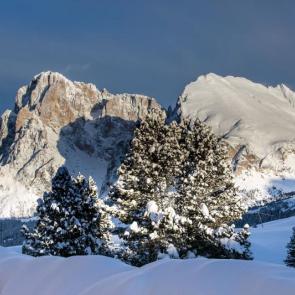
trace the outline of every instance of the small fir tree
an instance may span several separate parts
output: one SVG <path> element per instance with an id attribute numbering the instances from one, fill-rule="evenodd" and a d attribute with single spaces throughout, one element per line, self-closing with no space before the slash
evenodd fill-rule
<path id="1" fill-rule="evenodd" d="M 105 209 L 105 204 L 97 196 L 97 188 L 95 183 L 91 177 L 87 181 L 84 176 L 80 175 L 75 178 L 71 177 L 68 171 L 65 167 L 60 167 L 52 181 L 52 191 L 44 194 L 43 199 L 38 201 L 37 212 L 38 221 L 34 230 L 30 232 L 25 225 L 22 230 L 25 237 L 25 241 L 22 249 L 24 253 L 34 256 L 51 255 L 64 256 L 96 254 L 105 252 L 105 245 L 110 239 L 109 229 L 111 226 L 111 221 L 109 216 Z"/>
<path id="2" fill-rule="evenodd" d="M 287 256 L 285 260 L 285 264 L 288 266 L 293 267 L 295 267 L 295 227 L 293 227 L 293 232 L 289 242 L 287 245 Z"/>

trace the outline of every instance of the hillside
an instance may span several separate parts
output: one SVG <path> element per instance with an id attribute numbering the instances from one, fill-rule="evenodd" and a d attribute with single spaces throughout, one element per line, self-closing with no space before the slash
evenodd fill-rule
<path id="1" fill-rule="evenodd" d="M 245 192 L 249 205 L 259 204 L 275 200 L 285 193 L 291 196 L 295 191 L 295 93 L 284 84 L 268 87 L 244 78 L 231 76 L 223 77 L 211 73 L 200 77 L 195 81 L 187 85 L 178 100 L 174 114 L 183 118 L 198 118 L 211 126 L 214 133 L 224 139 L 229 145 L 232 164 L 236 174 L 236 181 L 241 190 Z"/>
<path id="2" fill-rule="evenodd" d="M 295 141 L 295 93 L 283 84 L 273 87 L 268 87 L 251 81 L 244 78 L 228 76 L 222 77 L 215 74 L 209 74 L 204 76 L 200 76 L 196 81 L 187 85 L 181 95 L 179 102 L 182 116 L 194 118 L 199 117 L 202 121 L 206 121 L 213 129 L 216 134 L 223 137 L 229 141 L 233 147 L 241 146 L 245 146 L 247 152 L 263 160 L 260 167 L 271 166 L 275 163 L 267 162 L 268 158 L 281 148 L 285 149 L 294 145 Z"/>

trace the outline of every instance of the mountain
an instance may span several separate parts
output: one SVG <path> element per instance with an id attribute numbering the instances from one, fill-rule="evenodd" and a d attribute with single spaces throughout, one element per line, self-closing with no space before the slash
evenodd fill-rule
<path id="1" fill-rule="evenodd" d="M 1 177 L 0 184 L 1 189 L 0 202 L 0 217 L 25 216 L 32 215 L 38 196 L 42 196 L 42 191 L 50 189 L 51 179 L 59 166 L 65 164 L 73 174 L 80 173 L 93 176 L 102 192 L 107 188 L 107 184 L 112 181 L 113 173 L 127 149 L 128 142 L 131 138 L 137 121 L 144 118 L 149 110 L 153 109 L 160 112 L 165 112 L 155 99 L 143 95 L 131 94 L 112 94 L 105 90 L 98 90 L 95 85 L 77 82 L 72 82 L 59 73 L 43 72 L 33 78 L 29 85 L 20 88 L 17 92 L 14 111 L 8 110 L 1 116 L 0 131 L 0 173 Z"/>
<path id="2" fill-rule="evenodd" d="M 52 72 L 43 72 L 33 78 L 29 85 L 20 88 L 16 96 L 14 110 L 5 111 L 0 120 L 0 217 L 16 217 L 32 215 L 38 197 L 42 196 L 43 191 L 50 189 L 50 180 L 59 166 L 65 164 L 73 174 L 80 173 L 93 176 L 101 190 L 102 195 L 106 192 L 110 183 L 114 181 L 115 171 L 127 149 L 128 143 L 132 136 L 137 121 L 144 118 L 149 110 L 153 109 L 157 112 L 166 112 L 155 99 L 143 95 L 133 94 L 111 94 L 106 89 L 98 90 L 95 85 L 70 81 L 61 74 Z M 178 100 L 175 109 L 168 113 L 171 119 L 198 118 L 211 126 L 214 133 L 224 139 L 228 144 L 236 181 L 246 202 L 251 207 L 272 202 L 271 211 L 280 210 L 277 214 L 294 215 L 295 207 L 295 93 L 283 84 L 273 87 L 268 87 L 243 78 L 230 76 L 222 77 L 215 74 L 208 74 L 187 85 Z"/>
<path id="3" fill-rule="evenodd" d="M 224 139 L 229 145 L 233 168 L 236 174 L 236 181 L 240 188 L 247 193 L 249 204 L 275 200 L 283 195 L 288 197 L 292 196 L 295 188 L 295 93 L 283 84 L 273 87 L 256 83 L 244 78 L 230 76 L 224 77 L 211 73 L 200 77 L 196 80 L 187 85 L 178 100 L 174 114 L 183 118 L 198 118 L 211 126 L 214 133 Z"/>

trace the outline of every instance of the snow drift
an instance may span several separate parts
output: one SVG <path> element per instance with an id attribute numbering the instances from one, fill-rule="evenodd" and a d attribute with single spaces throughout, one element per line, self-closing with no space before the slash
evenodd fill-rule
<path id="1" fill-rule="evenodd" d="M 213 294 L 236 294 L 242 295 L 257 294 L 280 294 L 289 295 L 294 294 L 295 286 L 295 270 L 284 266 L 259 262 L 231 260 L 213 260 L 203 258 L 183 260 L 163 260 L 138 268 L 132 267 L 112 258 L 100 256 L 79 256 L 67 258 L 53 257 L 47 257 L 35 258 L 19 254 L 19 248 L 0 248 L 0 291 L 1 295 L 32 294 L 82 294 L 86 295 L 95 294 L 190 294 L 198 295 Z"/>

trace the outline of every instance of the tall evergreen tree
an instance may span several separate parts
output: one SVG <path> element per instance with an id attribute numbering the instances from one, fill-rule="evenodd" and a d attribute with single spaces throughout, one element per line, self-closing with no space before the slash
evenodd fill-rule
<path id="1" fill-rule="evenodd" d="M 187 121 L 183 122 L 184 142 L 182 148 L 185 152 L 187 156 L 183 164 L 177 187 L 180 196 L 177 211 L 182 216 L 187 217 L 190 221 L 186 228 L 188 238 L 183 245 L 185 251 L 191 248 L 194 252 L 195 250 L 201 255 L 223 258 L 229 257 L 234 258 L 250 258 L 250 252 L 247 240 L 249 233 L 245 227 L 240 234 L 236 233 L 230 225 L 233 221 L 241 218 L 242 214 L 246 209 L 237 195 L 237 191 L 234 185 L 232 172 L 228 158 L 228 151 L 224 142 L 219 139 L 213 134 L 208 126 L 198 120 L 193 123 Z M 229 246 L 238 242 L 244 248 L 243 251 L 237 251 L 237 247 L 232 248 Z"/>
<path id="2" fill-rule="evenodd" d="M 71 177 L 68 171 L 65 167 L 60 167 L 52 181 L 52 191 L 44 194 L 43 199 L 40 199 L 37 208 L 37 214 L 38 220 L 35 229 L 30 232 L 27 227 L 23 226 L 23 232 L 25 236 L 25 241 L 23 245 L 23 253 L 35 256 L 48 255 L 66 256 L 79 255 L 96 254 L 104 252 L 104 245 L 111 237 L 108 230 L 111 225 L 111 221 L 109 216 L 105 209 L 103 201 L 99 200 L 97 196 L 97 188 L 95 183 L 91 177 L 87 181 L 84 176 L 80 175 L 75 178 Z"/>
<path id="3" fill-rule="evenodd" d="M 184 257 L 189 256 L 193 253 L 213 257 L 250 258 L 246 229 L 241 233 L 236 233 L 230 225 L 234 220 L 240 218 L 244 210 L 236 194 L 224 144 L 217 139 L 209 128 L 199 121 L 192 124 L 187 121 L 179 123 L 173 122 L 169 125 L 165 124 L 165 118 L 159 114 L 151 113 L 135 132 L 135 136 L 131 143 L 130 151 L 118 171 L 118 180 L 111 190 L 110 198 L 117 210 L 117 215 L 125 227 L 121 226 L 116 229 L 124 243 L 122 250 L 118 255 L 131 264 L 140 265 L 153 261 L 162 256 Z"/>
<path id="4" fill-rule="evenodd" d="M 290 240 L 288 244 L 287 245 L 287 256 L 285 260 L 285 264 L 288 266 L 293 267 L 295 267 L 295 227 L 293 227 L 293 232 Z"/>
<path id="5" fill-rule="evenodd" d="M 111 199 L 118 208 L 118 218 L 125 224 L 129 225 L 128 229 L 122 228 L 117 229 L 121 238 L 126 242 L 122 252 L 118 254 L 121 258 L 130 263 L 137 265 L 144 264 L 157 259 L 158 253 L 167 248 L 168 239 L 160 234 L 160 227 L 163 227 L 164 221 L 160 221 L 164 215 L 157 210 L 162 211 L 168 207 L 174 193 L 172 189 L 175 175 L 180 172 L 178 163 L 183 156 L 179 146 L 179 142 L 181 135 L 181 130 L 178 125 L 174 123 L 170 126 L 165 125 L 165 117 L 160 114 L 152 113 L 147 119 L 141 123 L 140 128 L 136 129 L 129 153 L 119 169 L 119 178 L 116 184 L 112 189 L 110 195 Z"/>

